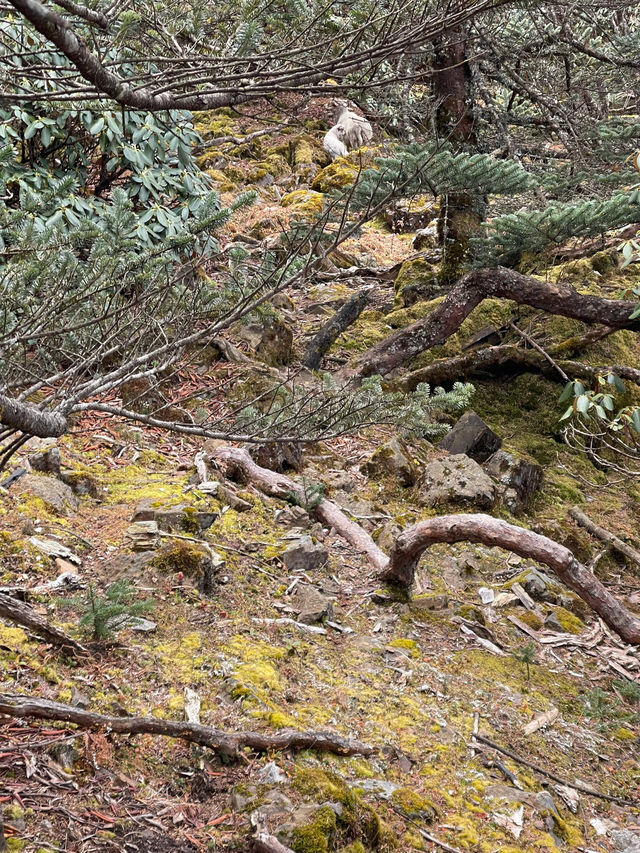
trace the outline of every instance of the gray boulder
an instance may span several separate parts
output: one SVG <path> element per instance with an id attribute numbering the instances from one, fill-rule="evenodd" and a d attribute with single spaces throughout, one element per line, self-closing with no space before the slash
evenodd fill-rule
<path id="1" fill-rule="evenodd" d="M 298 621 L 310 625 L 321 621 L 326 618 L 333 619 L 333 601 L 329 596 L 325 595 L 313 586 L 306 584 L 299 584 L 296 589 L 291 599 L 291 607 L 296 616 Z"/>
<path id="2" fill-rule="evenodd" d="M 377 449 L 363 466 L 365 473 L 369 476 L 389 475 L 395 478 L 405 487 L 411 486 L 415 483 L 417 476 L 417 470 L 406 445 L 399 437 L 394 437 Z"/>
<path id="3" fill-rule="evenodd" d="M 78 499 L 70 487 L 56 478 L 44 475 L 26 474 L 17 482 L 15 489 L 18 494 L 29 493 L 40 499 L 52 510 L 59 515 L 68 516 L 73 515 L 79 506 Z"/>
<path id="4" fill-rule="evenodd" d="M 465 413 L 450 431 L 444 437 L 439 444 L 440 448 L 452 454 L 464 454 L 479 463 L 484 462 L 501 447 L 501 438 L 489 428 L 475 412 L 470 411 Z"/>
<path id="5" fill-rule="evenodd" d="M 496 492 L 494 483 L 478 463 L 463 454 L 457 454 L 446 458 L 435 460 L 424 467 L 422 476 L 417 486 L 417 498 L 420 505 L 432 507 L 443 504 L 468 505 L 475 508 L 490 509 L 494 504 Z"/>

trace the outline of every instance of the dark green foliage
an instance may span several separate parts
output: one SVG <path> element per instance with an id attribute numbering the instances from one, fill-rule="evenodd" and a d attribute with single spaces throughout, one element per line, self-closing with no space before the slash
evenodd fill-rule
<path id="1" fill-rule="evenodd" d="M 133 597 L 137 591 L 125 578 L 115 582 L 108 587 L 103 595 L 99 594 L 94 585 L 90 584 L 86 594 L 67 600 L 61 600 L 60 603 L 73 608 L 82 614 L 79 622 L 79 626 L 91 633 L 93 640 L 97 642 L 109 638 L 112 632 L 109 626 L 109 622 L 119 616 L 125 615 L 129 617 L 133 617 L 152 610 L 155 605 L 152 600 L 134 601 Z"/>
<path id="2" fill-rule="evenodd" d="M 324 498 L 326 487 L 324 483 L 315 483 L 308 481 L 304 476 L 302 479 L 302 495 L 292 492 L 287 493 L 286 497 L 289 502 L 294 505 L 300 506 L 310 513 L 315 509 Z"/>
<path id="3" fill-rule="evenodd" d="M 516 659 L 525 664 L 528 682 L 530 679 L 530 665 L 536 663 L 535 656 L 536 658 L 536 649 L 533 641 L 529 641 L 528 643 L 516 649 L 513 653 L 513 655 Z"/>

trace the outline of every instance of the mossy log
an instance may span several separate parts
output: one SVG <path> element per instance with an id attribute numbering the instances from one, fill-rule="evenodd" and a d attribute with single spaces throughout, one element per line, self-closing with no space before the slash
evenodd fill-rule
<path id="1" fill-rule="evenodd" d="M 621 365 L 594 367 L 572 360 L 562 360 L 551 362 L 540 352 L 511 345 L 499 345 L 478 349 L 462 355 L 440 360 L 411 372 L 404 378 L 398 381 L 398 385 L 407 391 L 414 390 L 421 383 L 425 382 L 434 385 L 457 381 L 469 376 L 491 370 L 523 370 L 540 373 L 553 380 L 564 382 L 558 369 L 575 378 L 591 381 L 599 375 L 613 373 L 621 378 L 640 386 L 640 372 L 637 368 Z"/>
<path id="2" fill-rule="evenodd" d="M 342 755 L 371 755 L 377 751 L 374 747 L 328 732 L 309 732 L 287 729 L 272 735 L 259 732 L 226 732 L 196 723 L 158 719 L 154 717 L 115 717 L 91 712 L 69 705 L 34 697 L 15 694 L 0 694 L 0 713 L 15 718 L 37 718 L 72 723 L 84 729 L 101 729 L 118 734 L 152 734 L 177 738 L 204 746 L 222 756 L 232 758 L 237 756 L 244 747 L 260 752 L 289 749 L 300 750 L 311 749 Z"/>
<path id="3" fill-rule="evenodd" d="M 366 306 L 372 289 L 372 285 L 368 285 L 363 288 L 338 309 L 320 329 L 310 342 L 302 359 L 302 365 L 314 370 L 320 366 L 322 358 L 342 332 L 356 321 Z"/>
<path id="4" fill-rule="evenodd" d="M 413 584 L 415 570 L 423 552 L 433 544 L 469 541 L 493 547 L 500 547 L 526 558 L 535 560 L 550 567 L 566 585 L 573 590 L 627 643 L 640 644 L 640 620 L 609 592 L 587 567 L 578 562 L 570 550 L 549 538 L 485 514 L 458 514 L 438 517 L 417 523 L 399 536 L 392 549 L 388 566 L 382 575 L 382 580 L 407 588 Z"/>
<path id="5" fill-rule="evenodd" d="M 630 319 L 638 303 L 628 300 L 612 300 L 578 292 L 571 285 L 541 281 L 506 268 L 472 271 L 461 278 L 445 298 L 428 316 L 400 329 L 363 353 L 358 360 L 356 367 L 356 378 L 377 374 L 384 375 L 408 362 L 421 353 L 443 343 L 458 330 L 470 313 L 487 298 L 507 299 L 554 314 L 578 320 L 588 324 L 603 324 L 615 329 L 640 329 L 640 318 Z"/>

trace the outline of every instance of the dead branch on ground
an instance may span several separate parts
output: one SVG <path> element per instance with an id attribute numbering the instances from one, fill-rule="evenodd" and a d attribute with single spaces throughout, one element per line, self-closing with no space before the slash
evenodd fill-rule
<path id="1" fill-rule="evenodd" d="M 177 738 L 206 747 L 224 757 L 236 757 L 244 747 L 259 752 L 290 749 L 298 750 L 311 749 L 342 755 L 372 755 L 376 749 L 363 743 L 328 732 L 309 732 L 286 729 L 273 735 L 249 731 L 232 733 L 199 724 L 179 721 L 164 720 L 153 717 L 115 717 L 91 712 L 69 705 L 29 696 L 14 694 L 0 694 L 0 713 L 15 718 L 35 718 L 72 723 L 84 729 L 101 729 L 118 734 L 152 734 Z"/>
<path id="2" fill-rule="evenodd" d="M 320 365 L 323 357 L 341 333 L 356 321 L 366 306 L 372 289 L 372 285 L 368 285 L 363 288 L 338 309 L 320 329 L 310 342 L 302 359 L 302 364 L 311 369 L 317 369 Z"/>
<path id="3" fill-rule="evenodd" d="M 4 593 L 0 593 L 0 616 L 33 632 L 51 644 L 62 647 L 68 653 L 75 655 L 89 655 L 88 649 L 78 642 L 50 624 L 44 619 L 30 606 Z"/>
<path id="4" fill-rule="evenodd" d="M 266 494 L 282 499 L 295 495 L 304 506 L 304 495 L 302 487 L 287 476 L 257 465 L 245 449 L 223 446 L 210 451 L 210 458 L 227 464 L 231 469 L 230 473 L 240 473 L 245 480 L 255 485 Z M 323 523 L 333 528 L 359 552 L 365 554 L 376 569 L 381 570 L 387 566 L 388 558 L 375 543 L 370 535 L 358 524 L 350 520 L 334 501 L 323 499 L 309 513 Z"/>
<path id="5" fill-rule="evenodd" d="M 592 535 L 599 539 L 640 567 L 640 552 L 594 522 L 585 514 L 578 507 L 574 506 L 569 511 L 569 516 Z"/>

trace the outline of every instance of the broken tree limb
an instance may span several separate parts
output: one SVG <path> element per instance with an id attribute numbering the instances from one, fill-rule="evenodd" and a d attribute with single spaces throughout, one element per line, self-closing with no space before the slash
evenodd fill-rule
<path id="1" fill-rule="evenodd" d="M 51 625 L 44 619 L 30 606 L 4 593 L 0 593 L 0 616 L 33 632 L 51 644 L 62 647 L 66 651 L 74 655 L 88 655 L 89 651 L 81 644 L 63 632 Z"/>
<path id="2" fill-rule="evenodd" d="M 305 367 L 315 370 L 320 366 L 323 357 L 341 333 L 356 321 L 366 306 L 373 287 L 372 285 L 366 285 L 337 310 L 320 329 L 310 342 L 302 359 L 302 363 Z"/>
<path id="3" fill-rule="evenodd" d="M 574 506 L 569 511 L 569 516 L 572 518 L 589 533 L 607 544 L 634 563 L 640 567 L 640 552 L 620 539 L 610 532 L 596 524 L 583 512 L 578 507 Z"/>
<path id="4" fill-rule="evenodd" d="M 632 301 L 606 299 L 588 294 L 580 293 L 567 284 L 544 282 L 509 269 L 501 267 L 469 272 L 459 280 L 440 304 L 426 317 L 394 333 L 362 354 L 358 360 L 355 373 L 356 378 L 377 374 L 385 374 L 406 363 L 424 351 L 443 343 L 456 331 L 473 310 L 486 298 L 504 298 L 554 314 L 580 320 L 588 324 L 603 324 L 615 329 L 640 329 L 640 319 L 629 319 L 637 304 Z"/>
<path id="5" fill-rule="evenodd" d="M 558 783 L 590 796 L 616 803 L 620 805 L 633 807 L 637 808 L 640 803 L 603 793 L 578 783 L 573 783 L 566 779 L 562 778 L 540 766 L 527 760 L 510 750 L 495 743 L 483 735 L 476 734 L 475 739 L 481 743 L 500 753 L 505 755 L 514 761 L 535 771 Z"/>
<path id="6" fill-rule="evenodd" d="M 213 449 L 209 454 L 210 458 L 227 464 L 241 474 L 245 481 L 250 482 L 267 494 L 282 499 L 294 494 L 304 506 L 304 493 L 302 487 L 287 476 L 259 466 L 245 449 L 224 446 Z M 310 512 L 315 518 L 334 529 L 359 552 L 365 554 L 376 569 L 381 570 L 387 566 L 388 557 L 376 544 L 368 533 L 358 524 L 350 520 L 337 504 L 324 498 Z"/>
<path id="7" fill-rule="evenodd" d="M 166 720 L 153 717 L 115 717 L 91 712 L 69 705 L 29 696 L 14 694 L 0 694 L 0 712 L 14 718 L 35 718 L 72 723 L 84 729 L 102 729 L 119 734 L 152 734 L 177 738 L 204 746 L 223 756 L 234 757 L 245 747 L 258 751 L 292 749 L 296 750 L 311 749 L 342 755 L 371 755 L 378 750 L 360 742 L 328 732 L 308 732 L 286 729 L 274 734 L 247 731 L 234 733 L 226 732 L 196 723 Z"/>
<path id="8" fill-rule="evenodd" d="M 523 557 L 533 559 L 550 567 L 566 585 L 573 590 L 627 643 L 640 644 L 640 620 L 609 592 L 591 571 L 577 561 L 569 549 L 541 535 L 485 514 L 458 514 L 439 517 L 420 522 L 399 535 L 392 549 L 387 569 L 382 574 L 382 580 L 408 588 L 412 585 L 416 567 L 424 551 L 433 544 L 466 541 L 504 548 Z"/>

